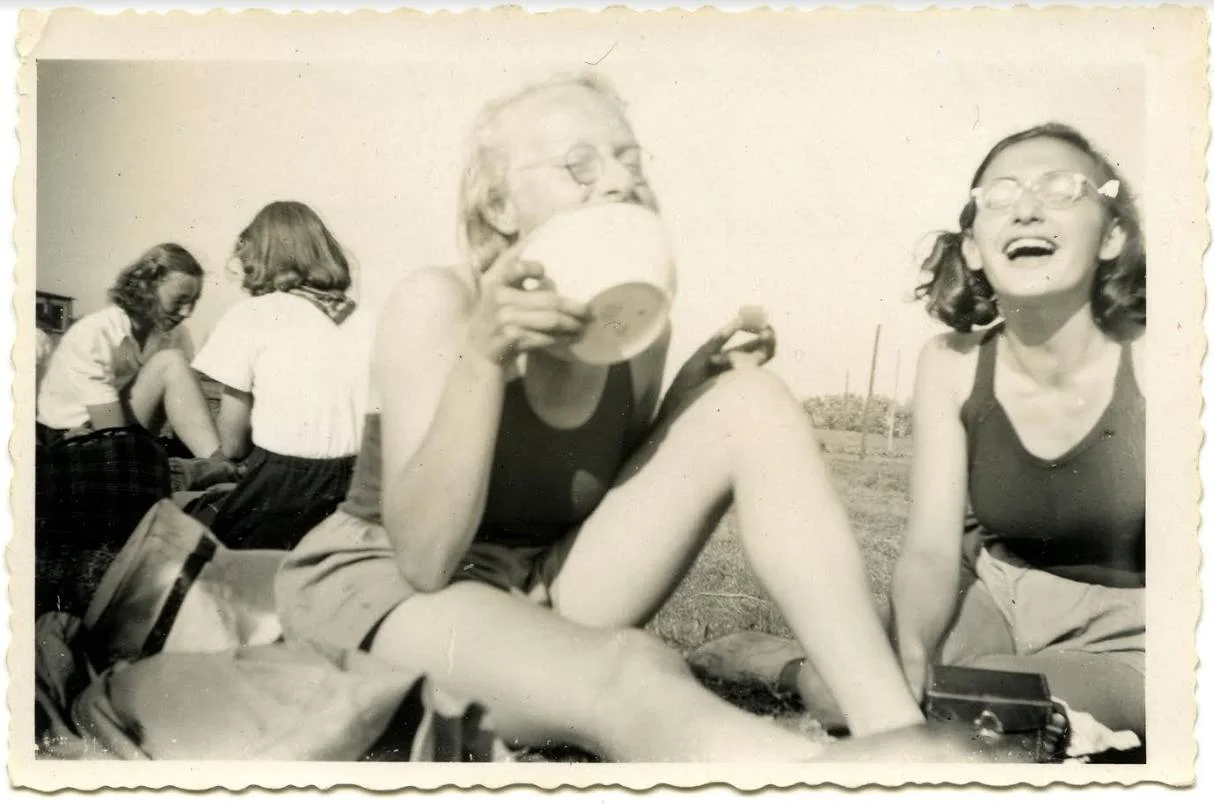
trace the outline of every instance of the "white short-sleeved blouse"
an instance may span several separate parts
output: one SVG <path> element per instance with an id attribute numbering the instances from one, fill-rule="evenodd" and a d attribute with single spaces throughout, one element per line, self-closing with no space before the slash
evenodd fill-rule
<path id="1" fill-rule="evenodd" d="M 239 301 L 222 316 L 192 364 L 196 370 L 229 387 L 252 394 L 251 435 L 254 444 L 277 454 L 306 458 L 335 458 L 358 453 L 366 408 L 372 329 L 371 317 L 358 308 L 339 326 L 308 300 L 287 293 L 275 292 Z"/>

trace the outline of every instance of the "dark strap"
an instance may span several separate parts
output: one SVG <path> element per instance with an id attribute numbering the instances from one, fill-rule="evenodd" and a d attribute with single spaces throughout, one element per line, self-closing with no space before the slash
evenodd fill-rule
<path id="1" fill-rule="evenodd" d="M 967 425 L 984 417 L 995 404 L 994 381 L 997 353 L 997 345 L 996 336 L 1002 328 L 1002 324 L 998 324 L 984 331 L 980 346 L 974 380 L 969 396 L 963 404 L 961 413 L 963 420 Z"/>
<path id="2" fill-rule="evenodd" d="M 1133 366 L 1133 350 L 1131 340 L 1121 343 L 1121 352 L 1117 376 L 1115 380 L 1115 395 L 1125 394 L 1127 398 L 1141 398 L 1141 392 L 1136 379 Z"/>
<path id="3" fill-rule="evenodd" d="M 993 327 L 984 334 L 979 349 L 978 362 L 972 394 L 975 400 L 985 401 L 994 398 L 994 382 L 997 354 L 997 343 L 996 336 L 1000 327 Z"/>
<path id="4" fill-rule="evenodd" d="M 142 652 L 144 656 L 154 655 L 163 649 L 173 625 L 188 593 L 203 568 L 214 556 L 217 549 L 214 541 L 203 538 L 185 560 L 181 571 L 175 579 L 172 587 L 144 643 Z"/>

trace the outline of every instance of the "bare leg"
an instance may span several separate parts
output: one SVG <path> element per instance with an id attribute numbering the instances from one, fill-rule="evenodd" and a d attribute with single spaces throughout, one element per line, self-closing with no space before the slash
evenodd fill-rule
<path id="1" fill-rule="evenodd" d="M 799 735 L 726 704 L 696 683 L 677 654 L 649 635 L 634 630 L 594 629 L 574 624 L 534 604 L 479 583 L 462 582 L 432 594 L 416 594 L 397 607 L 380 625 L 370 651 L 385 660 L 425 671 L 438 686 L 488 705 L 495 727 L 507 738 L 534 745 L 552 741 L 577 745 L 616 761 L 791 761 L 812 759 L 822 748 Z"/>
<path id="2" fill-rule="evenodd" d="M 184 354 L 178 350 L 170 349 L 156 353 L 149 359 L 132 384 L 128 403 L 139 422 L 155 433 L 166 417 L 175 433 L 197 458 L 211 457 L 219 448 L 219 437 L 196 375 L 190 367 Z"/>
<path id="3" fill-rule="evenodd" d="M 764 370 L 746 369 L 726 373 L 670 420 L 640 449 L 615 486 L 583 526 L 553 588 L 557 609 L 568 618 L 590 625 L 624 625 L 645 622 L 665 600 L 731 500 L 736 505 L 744 546 L 754 569 L 845 714 L 852 734 L 862 735 L 922 722 L 922 714 L 911 696 L 867 591 L 861 555 L 820 453 L 808 416 L 779 380 Z"/>

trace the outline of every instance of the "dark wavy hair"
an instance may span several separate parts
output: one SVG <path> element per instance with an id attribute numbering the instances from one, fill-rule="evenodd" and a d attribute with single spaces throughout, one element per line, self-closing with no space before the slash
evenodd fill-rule
<path id="1" fill-rule="evenodd" d="M 1100 197 L 1127 236 L 1120 256 L 1110 260 L 1101 260 L 1095 272 L 1091 301 L 1093 316 L 1100 329 L 1117 340 L 1138 331 L 1146 325 L 1146 258 L 1140 220 L 1130 188 L 1115 166 L 1075 129 L 1064 124 L 1050 122 L 1010 135 L 995 145 L 979 166 L 972 179 L 971 189 L 977 187 L 992 161 L 1011 146 L 1034 139 L 1049 138 L 1068 144 L 1086 154 L 1096 163 L 1098 185 L 1113 179 L 1121 186 L 1115 198 Z M 957 331 L 965 332 L 994 322 L 1000 315 L 996 296 L 983 271 L 969 269 L 964 260 L 961 246 L 964 236 L 971 230 L 976 214 L 976 201 L 971 197 L 959 216 L 959 231 L 938 233 L 930 253 L 920 268 L 927 278 L 916 288 L 915 297 L 925 299 L 928 313 Z"/>
<path id="2" fill-rule="evenodd" d="M 133 263 L 122 270 L 108 293 L 109 300 L 125 311 L 133 321 L 146 325 L 155 321 L 157 312 L 156 290 L 163 279 L 172 273 L 180 273 L 202 279 L 203 269 L 190 252 L 176 243 L 162 243 L 150 248 Z"/>
<path id="3" fill-rule="evenodd" d="M 305 204 L 294 201 L 276 201 L 265 206 L 239 236 L 234 251 L 243 273 L 242 287 L 253 296 L 305 287 L 321 291 L 346 291 L 351 283 L 349 264 L 341 246 L 314 211 Z"/>

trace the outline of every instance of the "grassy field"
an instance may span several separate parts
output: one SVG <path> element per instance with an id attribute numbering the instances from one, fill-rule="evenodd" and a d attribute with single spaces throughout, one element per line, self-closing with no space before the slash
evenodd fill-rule
<path id="1" fill-rule="evenodd" d="M 818 436 L 837 488 L 847 508 L 854 531 L 864 554 L 869 586 L 876 606 L 886 606 L 891 575 L 908 514 L 910 438 L 896 439 L 889 450 L 885 436 L 868 435 L 866 458 L 860 460 L 860 433 L 822 430 Z M 708 640 L 740 630 L 753 630 L 784 636 L 791 636 L 777 609 L 766 596 L 747 563 L 732 512 L 725 517 L 683 583 L 648 628 L 679 649 L 688 651 Z M 806 523 L 806 538 L 812 538 L 812 523 Z"/>

